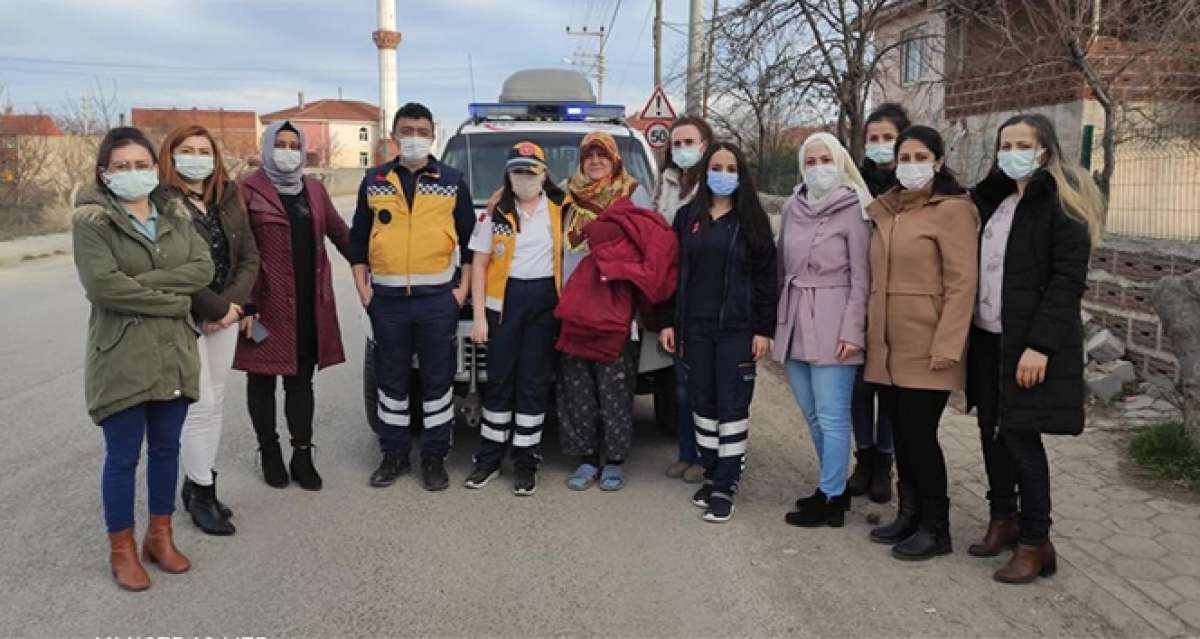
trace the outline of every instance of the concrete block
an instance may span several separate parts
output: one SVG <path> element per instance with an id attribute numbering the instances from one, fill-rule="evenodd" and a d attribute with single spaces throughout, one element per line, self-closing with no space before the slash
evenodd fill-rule
<path id="1" fill-rule="evenodd" d="M 1115 375 L 1123 384 L 1137 381 L 1137 375 L 1135 367 L 1131 362 L 1124 360 L 1116 360 L 1111 362 L 1100 364 L 1097 367 L 1102 373 Z"/>
<path id="2" fill-rule="evenodd" d="M 1125 353 L 1125 345 L 1108 330 L 1103 330 L 1091 337 L 1087 342 L 1085 350 L 1090 358 L 1100 363 L 1108 363 L 1123 357 Z"/>
<path id="3" fill-rule="evenodd" d="M 1125 383 L 1122 379 L 1121 374 L 1116 372 L 1106 372 L 1096 367 L 1089 367 L 1085 375 L 1086 383 L 1089 391 L 1092 395 L 1105 402 L 1110 402 L 1120 397 Z"/>

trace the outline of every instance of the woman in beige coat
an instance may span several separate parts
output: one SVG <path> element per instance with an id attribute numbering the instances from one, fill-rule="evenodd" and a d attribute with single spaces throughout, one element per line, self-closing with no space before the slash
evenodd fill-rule
<path id="1" fill-rule="evenodd" d="M 890 417 L 895 428 L 900 510 L 894 523 L 871 530 L 871 540 L 893 545 L 893 557 L 905 560 L 921 560 L 951 553 L 945 461 L 936 436 L 939 421 L 951 391 L 963 389 L 965 378 L 965 348 L 971 320 L 977 282 L 977 252 L 978 210 L 944 162 L 944 144 L 939 134 L 929 127 L 917 126 L 905 130 L 896 141 L 898 186 L 880 197 L 867 209 L 875 228 L 871 243 L 872 284 L 868 307 L 867 355 L 864 378 L 879 387 L 879 410 Z"/>

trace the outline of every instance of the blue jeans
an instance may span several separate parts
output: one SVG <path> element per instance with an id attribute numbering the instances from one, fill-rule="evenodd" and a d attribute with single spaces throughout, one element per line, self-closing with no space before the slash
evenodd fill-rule
<path id="1" fill-rule="evenodd" d="M 134 527 L 134 515 L 136 471 L 140 458 L 143 439 L 147 442 L 147 488 L 149 513 L 153 515 L 170 514 L 174 513 L 174 496 L 178 471 L 181 432 L 190 402 L 185 398 L 162 402 L 149 402 L 126 409 L 103 420 L 101 425 L 106 445 L 106 456 L 101 477 L 101 493 L 106 524 L 108 532 L 117 532 Z"/>
<path id="2" fill-rule="evenodd" d="M 857 366 L 849 365 L 820 366 L 789 359 L 786 363 L 786 374 L 793 393 L 808 423 L 820 466 L 820 491 L 828 497 L 839 497 L 845 490 L 849 460 L 851 427 L 850 418 L 850 408 Z"/>

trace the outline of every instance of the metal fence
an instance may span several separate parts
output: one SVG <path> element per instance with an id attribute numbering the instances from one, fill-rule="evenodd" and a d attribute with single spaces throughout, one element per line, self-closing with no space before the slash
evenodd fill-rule
<path id="1" fill-rule="evenodd" d="M 1200 125 L 1149 132 L 1122 142 L 1116 148 L 1115 170 L 1110 183 L 1108 212 L 1105 222 L 1105 232 L 1112 235 L 1153 239 L 1192 240 L 1200 239 Z M 1082 163 L 1094 172 L 1098 172 L 1103 163 L 1099 137 L 1085 127 L 1080 147 Z"/>

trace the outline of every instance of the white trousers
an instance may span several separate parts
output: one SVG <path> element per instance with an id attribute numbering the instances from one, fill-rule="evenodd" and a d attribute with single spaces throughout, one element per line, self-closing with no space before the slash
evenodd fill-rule
<path id="1" fill-rule="evenodd" d="M 213 483 L 212 471 L 214 467 L 222 429 L 225 385 L 231 371 L 238 333 L 238 324 L 197 338 L 200 358 L 200 398 L 190 406 L 182 431 L 180 455 L 185 474 L 195 484 L 207 486 Z"/>

